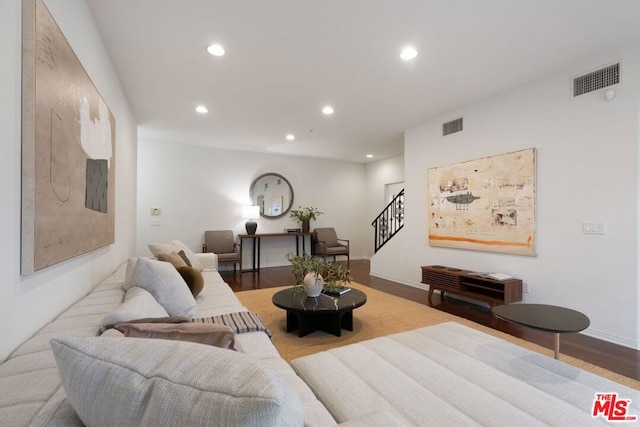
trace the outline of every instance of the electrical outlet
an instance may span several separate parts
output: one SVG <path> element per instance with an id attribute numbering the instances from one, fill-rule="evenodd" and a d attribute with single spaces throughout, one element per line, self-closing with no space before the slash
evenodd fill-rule
<path id="1" fill-rule="evenodd" d="M 523 283 L 523 290 L 522 288 L 524 294 L 525 293 L 529 293 L 530 291 L 530 285 L 528 283 L 524 282 Z"/>
<path id="2" fill-rule="evenodd" d="M 150 215 L 157 216 L 158 216 L 162 213 L 161 212 L 160 208 L 151 208 L 150 211 Z"/>

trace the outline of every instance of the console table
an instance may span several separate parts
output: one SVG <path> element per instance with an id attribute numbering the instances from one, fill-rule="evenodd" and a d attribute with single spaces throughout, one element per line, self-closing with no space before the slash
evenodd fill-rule
<path id="1" fill-rule="evenodd" d="M 285 232 L 281 233 L 272 233 L 250 234 L 240 234 L 239 237 L 242 243 L 242 239 L 250 239 L 253 241 L 252 250 L 252 270 L 243 270 L 241 265 L 241 271 L 246 271 L 248 272 L 260 270 L 260 262 L 261 240 L 263 238 L 295 237 L 296 255 L 300 255 L 299 249 L 300 247 L 300 238 L 302 241 L 302 249 L 303 253 L 306 251 L 305 246 L 305 237 L 308 236 L 311 238 L 317 234 L 313 232 Z M 310 240 L 311 252 L 313 255 L 313 242 Z"/>
<path id="2" fill-rule="evenodd" d="M 422 283 L 429 285 L 429 295 L 428 293 L 429 304 L 431 304 L 431 297 L 434 290 L 438 289 L 443 296 L 445 292 L 449 292 L 488 303 L 492 307 L 498 304 L 506 304 L 522 300 L 522 280 L 513 278 L 504 280 L 498 280 L 479 273 L 455 268 L 434 265 L 421 267 L 422 271 Z"/>

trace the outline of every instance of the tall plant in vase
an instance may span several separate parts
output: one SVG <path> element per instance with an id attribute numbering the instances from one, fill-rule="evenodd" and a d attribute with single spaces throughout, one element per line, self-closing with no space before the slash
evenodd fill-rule
<path id="1" fill-rule="evenodd" d="M 322 291 L 324 284 L 324 280 L 322 274 L 326 267 L 326 262 L 322 259 L 305 253 L 301 256 L 294 256 L 291 254 L 287 254 L 287 259 L 291 264 L 291 272 L 294 278 L 294 290 L 299 291 L 303 291 L 310 297 L 317 297 Z"/>
<path id="2" fill-rule="evenodd" d="M 334 262 L 328 262 L 321 258 L 304 253 L 302 256 L 287 254 L 287 259 L 291 264 L 291 272 L 294 278 L 294 290 L 300 292 L 304 291 L 309 297 L 317 297 L 323 289 L 332 290 L 338 290 L 350 283 L 351 279 L 350 273 L 342 264 Z"/>
<path id="3" fill-rule="evenodd" d="M 299 206 L 298 209 L 291 210 L 289 215 L 292 219 L 301 224 L 302 232 L 308 233 L 310 230 L 310 220 L 316 220 L 318 216 L 324 214 L 315 207 L 305 207 Z"/>

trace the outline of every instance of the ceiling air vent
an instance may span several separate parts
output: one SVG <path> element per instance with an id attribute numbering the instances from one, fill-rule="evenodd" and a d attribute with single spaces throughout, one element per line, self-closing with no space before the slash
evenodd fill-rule
<path id="1" fill-rule="evenodd" d="M 573 79 L 573 96 L 575 97 L 611 86 L 615 85 L 620 83 L 620 62 L 618 62 L 613 64 L 591 72 L 577 77 Z"/>
<path id="2" fill-rule="evenodd" d="M 453 133 L 458 132 L 463 130 L 463 119 L 462 117 L 445 123 L 443 123 L 443 136 L 445 136 Z"/>

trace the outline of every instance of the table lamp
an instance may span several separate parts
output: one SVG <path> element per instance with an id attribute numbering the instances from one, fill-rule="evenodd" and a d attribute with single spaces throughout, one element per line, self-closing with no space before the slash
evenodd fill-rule
<path id="1" fill-rule="evenodd" d="M 253 219 L 257 219 L 260 215 L 260 210 L 259 206 L 243 206 L 243 210 L 242 213 L 243 219 L 247 219 L 245 226 L 247 233 L 251 235 L 255 234 L 257 227 L 257 222 Z"/>

